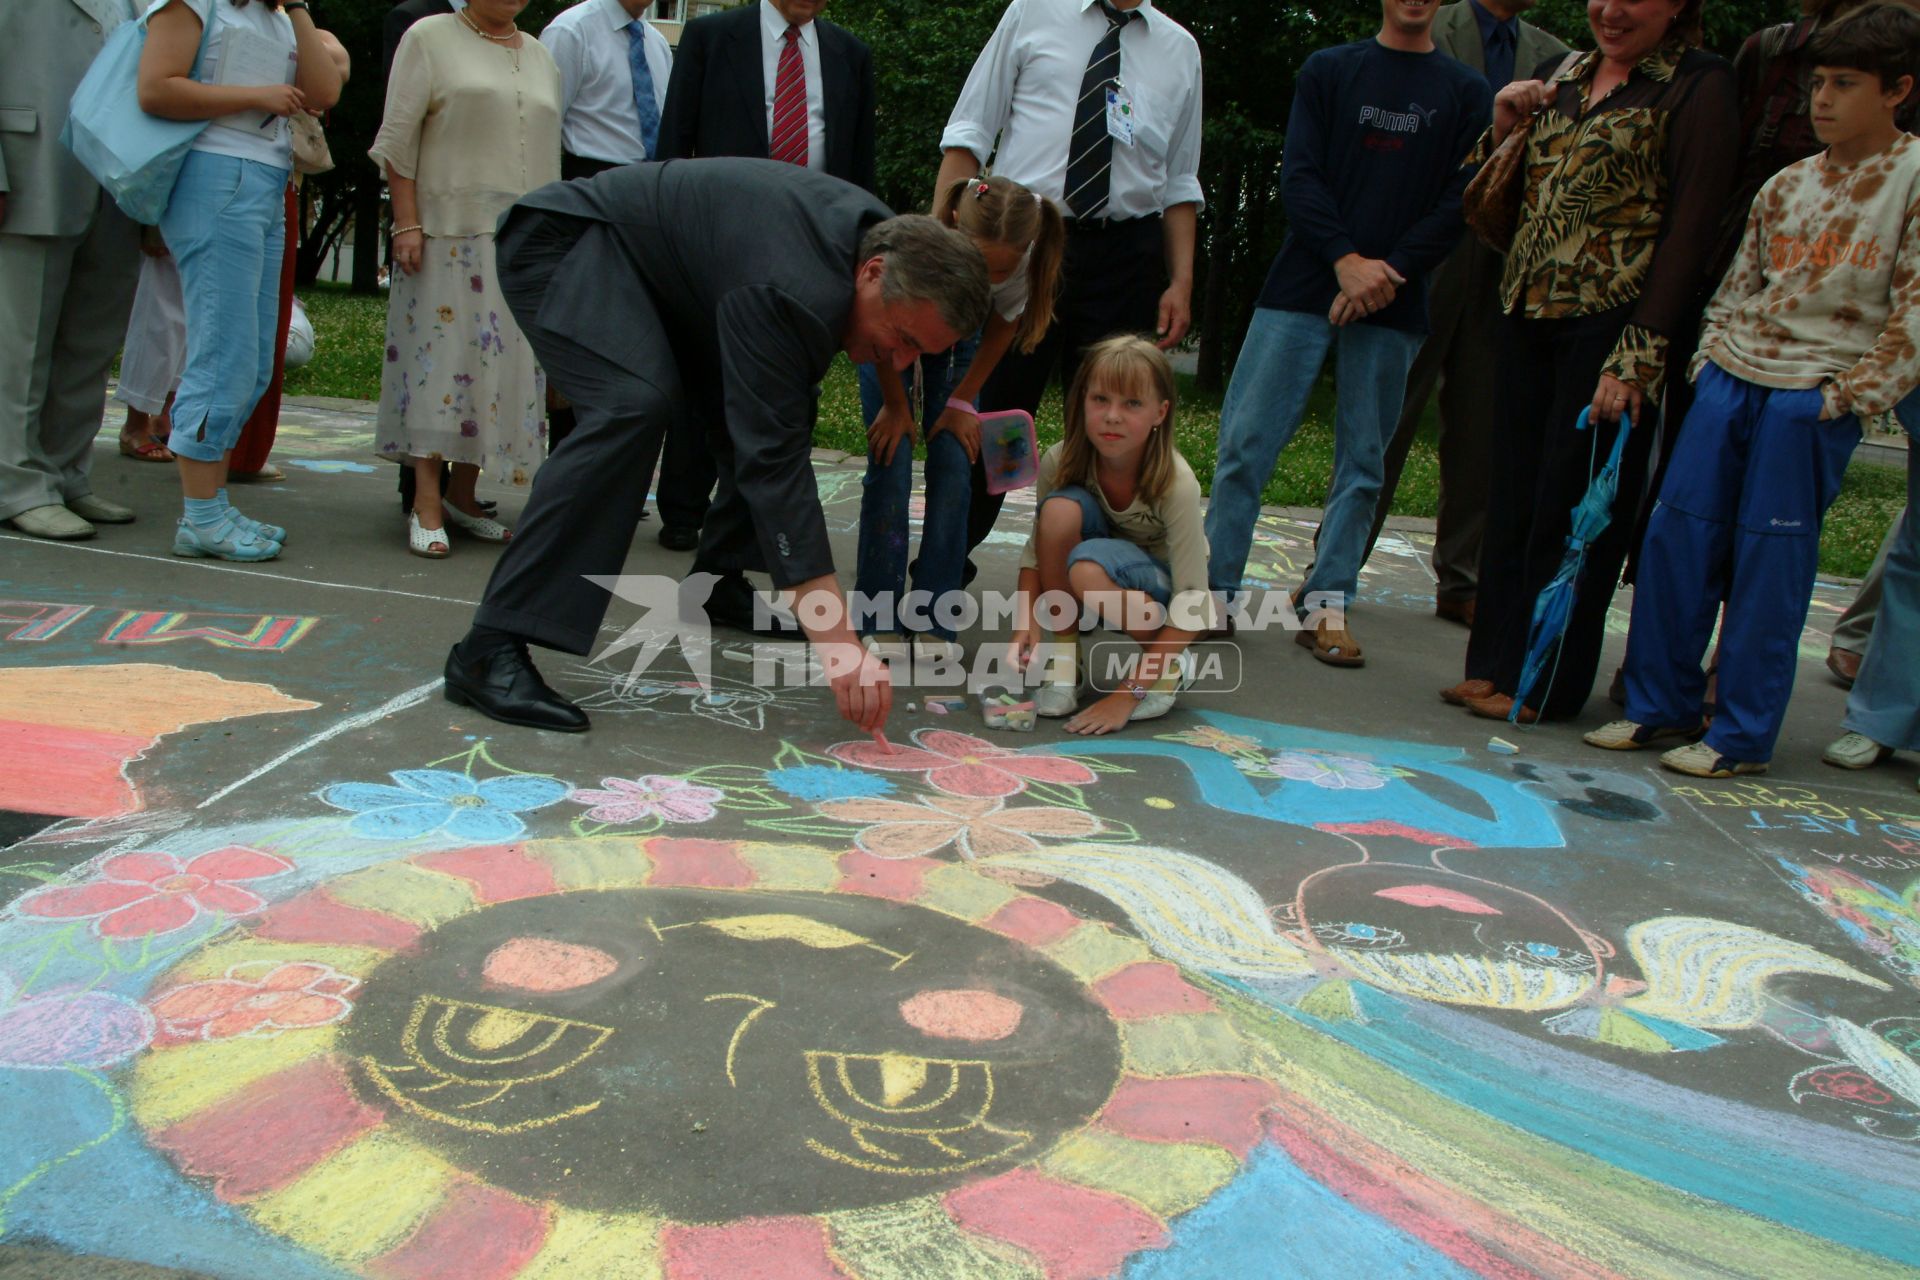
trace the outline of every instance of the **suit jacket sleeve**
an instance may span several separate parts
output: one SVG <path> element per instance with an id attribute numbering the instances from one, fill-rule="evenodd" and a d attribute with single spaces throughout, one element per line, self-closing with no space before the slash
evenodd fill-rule
<path id="1" fill-rule="evenodd" d="M 877 194 L 875 148 L 875 72 L 870 48 L 864 42 L 849 36 L 857 62 L 853 163 L 853 181 L 868 192 Z"/>
<path id="2" fill-rule="evenodd" d="M 756 536 L 776 587 L 784 588 L 834 572 L 827 531 L 812 468 L 812 436 L 817 407 L 814 390 L 838 343 L 811 312 L 770 284 L 735 289 L 721 300 L 716 316 L 725 423 L 735 453 L 735 481 L 752 515 Z"/>
<path id="3" fill-rule="evenodd" d="M 709 46 L 707 23 L 702 20 L 690 23 L 683 29 L 681 39 L 675 51 L 657 138 L 657 159 L 661 161 L 694 157 Z"/>

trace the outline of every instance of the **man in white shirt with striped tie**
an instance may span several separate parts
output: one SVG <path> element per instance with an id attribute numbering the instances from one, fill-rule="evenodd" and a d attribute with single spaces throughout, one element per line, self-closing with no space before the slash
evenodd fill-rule
<path id="1" fill-rule="evenodd" d="M 942 137 L 944 155 L 936 191 L 988 167 L 1061 205 L 1067 216 L 1068 236 L 1063 285 L 1051 330 L 1032 354 L 1008 352 L 985 385 L 978 405 L 984 411 L 1018 408 L 1034 413 L 1056 364 L 1063 387 L 1070 384 L 1084 347 L 1115 332 L 1147 333 L 1167 349 L 1185 339 L 1190 323 L 1197 216 L 1204 199 L 1197 175 L 1201 145 L 1201 59 L 1194 37 L 1148 0 L 1012 0 L 965 82 Z M 969 515 L 969 547 L 977 546 L 992 529 L 1002 498 L 988 493 L 977 465 Z"/>

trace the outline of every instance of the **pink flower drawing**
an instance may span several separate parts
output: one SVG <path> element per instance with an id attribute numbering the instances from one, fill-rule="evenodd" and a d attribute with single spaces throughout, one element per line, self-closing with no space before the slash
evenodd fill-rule
<path id="1" fill-rule="evenodd" d="M 233 966 L 223 978 L 191 983 L 171 989 L 149 1003 L 163 1030 L 175 1037 L 214 1040 L 244 1036 L 265 1037 L 284 1031 L 324 1026 L 344 1019 L 354 1006 L 345 998 L 360 986 L 359 980 L 318 962 L 257 961 Z"/>
<path id="2" fill-rule="evenodd" d="M 944 729 L 923 729 L 913 733 L 914 746 L 884 746 L 872 741 L 844 742 L 829 748 L 828 754 L 852 766 L 883 771 L 924 773 L 929 786 L 948 795 L 978 799 L 1007 797 L 1025 790 L 1029 782 L 1083 786 L 1095 782 L 1095 772 L 1083 763 L 1055 755 L 1021 753 L 997 746 L 971 735 Z"/>
<path id="3" fill-rule="evenodd" d="M 1006 810 L 1000 797 L 977 798 L 936 796 L 914 803 L 874 797 L 829 801 L 818 805 L 823 815 L 864 828 L 855 839 L 856 846 L 870 856 L 887 859 L 904 859 L 927 855 L 953 844 L 965 859 L 1034 851 L 1042 847 L 1037 837 L 1052 839 L 1083 839 L 1100 832 L 1099 820 L 1080 810 L 1054 806 L 1028 806 Z"/>
<path id="4" fill-rule="evenodd" d="M 21 998 L 11 980 L 0 974 L 0 1068 L 34 1070 L 105 1067 L 126 1059 L 146 1046 L 154 1033 L 154 1020 L 144 1007 L 124 997 L 101 991 L 59 992 Z"/>
<path id="5" fill-rule="evenodd" d="M 293 869 L 292 863 L 278 856 L 232 845 L 185 861 L 166 852 L 137 852 L 110 856 L 99 865 L 99 876 L 85 884 L 44 888 L 21 898 L 17 908 L 26 915 L 52 919 L 92 919 L 94 933 L 106 938 L 127 938 L 174 932 L 195 922 L 203 914 L 242 916 L 263 910 L 266 900 L 240 883 L 276 876 Z"/>
<path id="6" fill-rule="evenodd" d="M 698 785 L 669 775 L 647 775 L 635 779 L 603 778 L 602 785 L 606 790 L 576 790 L 569 799 L 576 803 L 593 806 L 584 817 L 589 820 L 610 825 L 632 825 L 653 817 L 671 823 L 690 824 L 708 821 L 714 817 L 717 803 L 726 795 L 721 789 Z"/>

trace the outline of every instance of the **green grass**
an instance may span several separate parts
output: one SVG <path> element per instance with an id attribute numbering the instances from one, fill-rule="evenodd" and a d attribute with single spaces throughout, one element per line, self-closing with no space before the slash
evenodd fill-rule
<path id="1" fill-rule="evenodd" d="M 386 297 L 352 296 L 344 286 L 321 284 L 297 291 L 316 332 L 315 357 L 304 367 L 286 374 L 284 393 L 288 395 L 338 397 L 378 401 L 380 391 L 381 368 L 385 345 Z"/>
<path id="2" fill-rule="evenodd" d="M 286 394 L 377 400 L 384 344 L 385 298 L 351 296 L 340 286 L 319 285 L 300 292 L 317 332 L 316 356 L 308 366 L 287 375 Z M 1850 468 L 1840 496 L 1828 514 L 1821 542 L 1821 572 L 1846 577 L 1863 577 L 1891 523 L 1908 499 L 1905 475 L 1898 469 L 1861 463 Z M 1262 496 L 1266 504 L 1317 508 L 1324 503 L 1333 465 L 1333 390 L 1324 379 L 1310 400 L 1304 425 L 1282 457 Z M 836 360 L 823 387 L 815 444 L 853 454 L 865 452 L 865 441 L 854 369 L 844 357 Z M 1206 489 L 1210 487 L 1216 457 L 1220 406 L 1218 397 L 1199 394 L 1190 378 L 1182 376 L 1176 426 L 1178 445 Z M 1431 406 L 1411 451 L 1391 507 L 1393 514 L 1431 518 L 1437 512 L 1438 474 L 1435 412 Z M 1035 420 L 1042 448 L 1061 438 L 1061 396 L 1057 388 L 1050 390 Z"/>

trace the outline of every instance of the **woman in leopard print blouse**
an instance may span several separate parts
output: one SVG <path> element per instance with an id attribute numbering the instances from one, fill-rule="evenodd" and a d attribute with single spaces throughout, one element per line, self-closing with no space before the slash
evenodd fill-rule
<path id="1" fill-rule="evenodd" d="M 1525 656 L 1534 601 L 1561 564 L 1573 507 L 1611 446 L 1623 412 L 1632 420 L 1612 526 L 1593 544 L 1549 687 L 1535 687 L 1520 718 L 1572 716 L 1584 705 L 1598 664 L 1608 608 L 1634 529 L 1670 346 L 1697 318 L 1704 260 L 1733 181 L 1739 118 L 1730 64 L 1696 48 L 1702 0 L 1588 0 L 1588 18 L 1598 48 L 1563 64 L 1557 59 L 1499 93 L 1483 156 L 1529 115 L 1525 192 L 1500 294 L 1507 320 L 1501 412 L 1476 614 L 1463 681 L 1441 695 L 1489 718 L 1507 717 Z M 1579 411 L 1592 406 L 1594 431 L 1575 430 Z"/>

